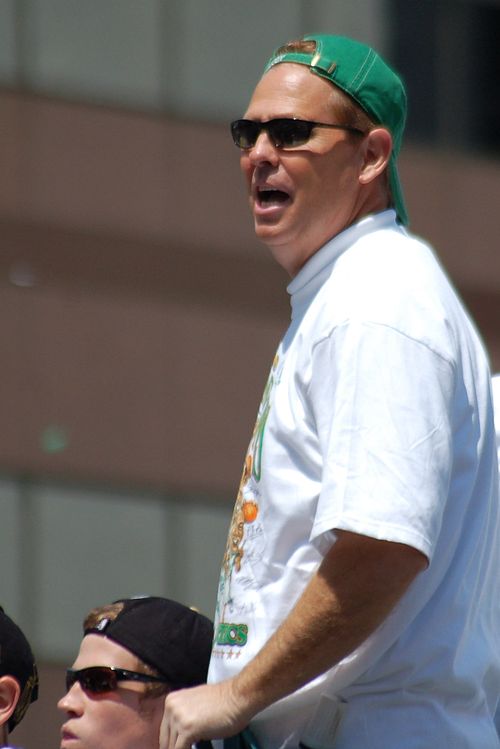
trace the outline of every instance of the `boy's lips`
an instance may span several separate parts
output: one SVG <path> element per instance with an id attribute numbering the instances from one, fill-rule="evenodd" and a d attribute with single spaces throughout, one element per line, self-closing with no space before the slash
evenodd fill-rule
<path id="1" fill-rule="evenodd" d="M 68 744 L 73 741 L 77 740 L 78 737 L 70 730 L 63 725 L 61 729 L 61 749 L 62 749 Z"/>

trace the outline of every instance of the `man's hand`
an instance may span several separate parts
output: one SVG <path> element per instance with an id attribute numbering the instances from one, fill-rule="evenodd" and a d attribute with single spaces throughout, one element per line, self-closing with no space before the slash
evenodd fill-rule
<path id="1" fill-rule="evenodd" d="M 224 738 L 235 734 L 247 725 L 251 715 L 238 697 L 232 679 L 217 684 L 200 686 L 172 692 L 166 697 L 164 714 L 160 730 L 160 740 L 159 749 L 191 749 L 192 744 L 203 739 Z"/>
<path id="2" fill-rule="evenodd" d="M 402 544 L 379 540 L 337 529 L 337 539 L 290 613 L 259 653 L 231 680 L 174 692 L 167 696 L 160 736 L 160 749 L 190 749 L 193 743 L 202 739 L 225 738 L 234 735 L 247 725 L 258 712 L 297 689 L 337 663 L 356 648 L 384 621 L 411 583 L 427 567 L 427 560 L 421 552 Z"/>

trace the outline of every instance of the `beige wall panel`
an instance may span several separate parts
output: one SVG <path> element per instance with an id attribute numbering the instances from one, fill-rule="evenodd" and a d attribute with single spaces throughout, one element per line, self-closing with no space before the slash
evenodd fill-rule
<path id="1" fill-rule="evenodd" d="M 3 468 L 110 481 L 118 481 L 224 492 L 233 489 L 238 478 L 246 445 L 279 332 L 273 321 L 228 314 L 221 310 L 177 304 L 168 300 L 82 294 L 73 290 L 3 289 L 0 295 L 0 335 L 3 362 L 0 415 L 3 428 L 0 437 L 0 461 Z M 43 450 L 43 439 L 54 426 L 63 430 L 67 437 L 67 448 L 51 453 Z"/>
<path id="2" fill-rule="evenodd" d="M 0 97 L 0 116 L 7 126 L 0 152 L 6 178 L 0 182 L 0 342 L 4 364 L 0 416 L 5 427 L 0 435 L 1 468 L 77 478 L 233 494 L 272 354 L 287 321 L 286 277 L 254 237 L 237 163 L 238 158 L 224 127 L 188 124 L 123 112 L 65 104 L 44 99 L 20 98 L 11 94 Z M 408 147 L 401 165 L 414 231 L 430 240 L 476 316 L 492 353 L 494 368 L 499 368 L 497 322 L 500 311 L 500 255 L 496 249 L 496 204 L 500 189 L 499 163 Z M 63 426 L 68 436 L 67 448 L 49 455 L 40 448 L 40 438 L 49 425 Z M 13 286 L 24 266 L 32 275 L 32 288 Z"/>

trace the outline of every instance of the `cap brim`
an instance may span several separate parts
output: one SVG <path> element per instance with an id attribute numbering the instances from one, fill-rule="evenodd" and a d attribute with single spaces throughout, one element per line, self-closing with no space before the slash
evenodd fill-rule
<path id="1" fill-rule="evenodd" d="M 403 191 L 399 177 L 395 156 L 390 158 L 389 169 L 389 179 L 393 203 L 399 222 L 404 225 L 407 226 L 409 222 L 408 216 L 403 195 Z"/>

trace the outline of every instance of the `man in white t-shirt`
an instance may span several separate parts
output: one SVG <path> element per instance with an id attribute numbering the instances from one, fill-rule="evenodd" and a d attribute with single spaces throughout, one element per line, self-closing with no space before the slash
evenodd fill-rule
<path id="1" fill-rule="evenodd" d="M 277 350 L 246 457 L 221 572 L 209 685 L 167 696 L 159 749 L 186 749 L 199 738 L 220 740 L 247 725 L 262 749 L 442 749 L 446 747 L 493 749 L 500 746 L 492 718 L 498 701 L 500 670 L 500 540 L 498 510 L 498 475 L 488 362 L 477 332 L 429 246 L 409 234 L 397 163 L 406 113 L 406 95 L 400 79 L 372 49 L 347 38 L 317 35 L 287 44 L 272 55 L 243 118 L 231 124 L 248 190 L 256 233 L 290 276 L 291 324 Z"/>

